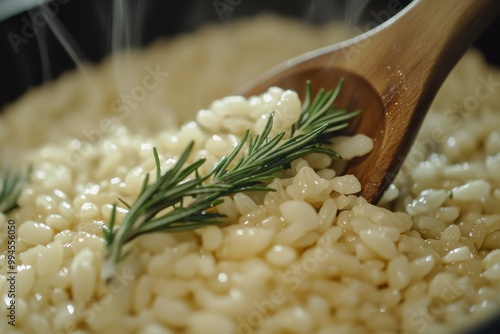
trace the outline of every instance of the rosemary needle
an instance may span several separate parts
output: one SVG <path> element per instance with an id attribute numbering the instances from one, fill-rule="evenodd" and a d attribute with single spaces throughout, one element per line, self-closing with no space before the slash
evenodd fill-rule
<path id="1" fill-rule="evenodd" d="M 27 180 L 31 167 L 26 174 L 26 175 L 19 171 L 11 174 L 9 168 L 4 168 L 0 173 L 0 212 L 6 214 L 13 210 L 18 206 L 17 202 L 22 190 L 24 184 Z"/>
<path id="2" fill-rule="evenodd" d="M 140 235 L 157 232 L 175 232 L 195 229 L 219 222 L 222 215 L 211 209 L 223 202 L 222 197 L 245 191 L 274 191 L 265 185 L 274 178 L 293 161 L 310 153 L 323 153 L 340 158 L 337 153 L 325 146 L 334 133 L 348 125 L 347 120 L 358 115 L 360 111 L 350 112 L 338 109 L 333 106 L 342 86 L 342 80 L 335 89 L 327 91 L 320 89 L 312 101 L 310 81 L 306 85 L 306 96 L 303 103 L 301 115 L 297 123 L 291 127 L 288 138 L 285 131 L 274 136 L 270 135 L 273 123 L 272 112 L 265 127 L 259 135 L 253 136 L 247 130 L 231 154 L 219 160 L 207 175 L 199 175 L 198 168 L 206 162 L 203 158 L 186 165 L 187 160 L 193 148 L 193 143 L 189 144 L 173 167 L 162 175 L 157 150 L 153 149 L 156 166 L 156 180 L 149 185 L 149 175 L 146 175 L 138 198 L 130 205 L 121 201 L 129 209 L 120 226 L 115 226 L 116 214 L 116 205 L 113 206 L 110 222 L 103 230 L 106 246 L 105 262 L 101 275 L 104 280 L 109 280 L 112 276 L 115 265 L 127 254 L 124 250 L 124 246 Z M 246 143 L 247 151 L 242 152 Z M 187 204 L 186 198 L 193 199 Z"/>

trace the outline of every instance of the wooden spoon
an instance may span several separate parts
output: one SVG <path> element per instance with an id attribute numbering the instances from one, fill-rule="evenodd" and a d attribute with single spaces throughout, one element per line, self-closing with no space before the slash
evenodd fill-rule
<path id="1" fill-rule="evenodd" d="M 360 195 L 372 203 L 376 203 L 393 180 L 400 168 L 413 142 L 428 109 L 443 81 L 471 44 L 496 16 L 500 14 L 500 0 L 415 0 L 398 14 L 378 27 L 358 37 L 299 56 L 273 69 L 241 91 L 243 95 L 249 96 L 261 93 L 271 86 L 303 92 L 306 80 L 311 80 L 313 88 L 333 88 L 343 76 L 345 80 L 337 105 L 348 110 L 361 109 L 363 114 L 348 128 L 348 134 L 362 133 L 374 139 L 374 147 L 371 153 L 363 157 L 352 160 L 347 167 L 345 174 L 353 174 L 361 181 L 362 189 Z"/>

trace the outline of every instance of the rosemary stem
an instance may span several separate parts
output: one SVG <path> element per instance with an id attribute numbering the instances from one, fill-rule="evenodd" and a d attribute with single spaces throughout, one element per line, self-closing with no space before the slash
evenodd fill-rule
<path id="1" fill-rule="evenodd" d="M 274 191 L 266 185 L 294 160 L 310 153 L 324 153 L 340 159 L 340 156 L 326 146 L 335 131 L 345 126 L 347 119 L 357 116 L 358 112 L 349 113 L 334 108 L 333 104 L 340 88 L 341 82 L 334 91 L 320 90 L 311 103 L 311 89 L 309 81 L 306 86 L 306 98 L 299 121 L 289 129 L 271 136 L 274 112 L 270 114 L 267 123 L 261 133 L 255 136 L 246 131 L 239 143 L 228 156 L 221 158 L 206 175 L 200 175 L 198 168 L 206 162 L 203 158 L 187 165 L 188 158 L 195 144 L 190 144 L 181 155 L 174 166 L 162 175 L 160 161 L 157 151 L 153 149 L 156 166 L 156 180 L 149 185 L 149 173 L 145 178 L 142 189 L 136 201 L 131 205 L 121 201 L 130 209 L 119 227 L 115 228 L 116 205 L 114 206 L 109 225 L 103 230 L 106 241 L 106 253 L 101 275 L 102 279 L 107 282 L 112 279 L 115 267 L 125 256 L 123 247 L 137 237 L 145 234 L 157 232 L 177 232 L 195 229 L 219 222 L 223 215 L 209 210 L 223 202 L 223 197 L 246 191 Z M 159 214 L 169 207 L 169 212 Z M 186 198 L 194 199 L 187 204 Z M 246 152 L 241 151 L 247 145 Z"/>

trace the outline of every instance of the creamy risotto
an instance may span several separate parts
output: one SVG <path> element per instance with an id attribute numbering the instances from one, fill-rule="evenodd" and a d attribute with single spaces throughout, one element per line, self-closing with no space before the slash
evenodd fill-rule
<path id="1" fill-rule="evenodd" d="M 204 156 L 211 164 L 232 150 L 246 128 L 260 132 L 262 117 L 274 109 L 285 115 L 298 111 L 299 103 L 280 103 L 286 92 L 274 87 L 263 96 L 248 100 L 236 97 L 223 98 L 267 68 L 297 54 L 344 39 L 349 32 L 335 26 L 313 27 L 278 17 L 265 16 L 227 26 L 214 26 L 123 56 L 86 69 L 85 73 L 72 73 L 27 93 L 0 114 L 0 164 L 21 168 L 31 162 L 34 171 L 19 200 L 19 209 L 0 217 L 1 228 L 6 231 L 9 219 L 15 221 L 17 234 L 16 327 L 8 325 L 7 313 L 9 284 L 6 278 L 7 233 L 1 234 L 3 319 L 0 323 L 1 333 L 204 333 L 441 333 L 458 331 L 488 318 L 500 309 L 500 71 L 487 66 L 478 54 L 470 50 L 452 73 L 436 99 L 402 171 L 378 207 L 356 196 L 360 185 L 353 176 L 340 174 L 331 158 L 317 153 L 295 161 L 282 178 L 270 182 L 277 192 L 236 194 L 217 207 L 226 217 L 222 224 L 184 233 L 144 235 L 133 242 L 131 254 L 117 267 L 109 285 L 100 280 L 104 249 L 101 227 L 109 221 L 112 205 L 119 197 L 131 203 L 137 196 L 146 173 L 154 172 L 153 146 L 158 148 L 165 171 L 193 139 L 196 151 L 190 160 Z M 359 135 L 335 139 L 333 147 L 348 159 L 370 151 L 371 139 Z M 118 224 L 127 211 L 123 206 L 117 212 Z"/>

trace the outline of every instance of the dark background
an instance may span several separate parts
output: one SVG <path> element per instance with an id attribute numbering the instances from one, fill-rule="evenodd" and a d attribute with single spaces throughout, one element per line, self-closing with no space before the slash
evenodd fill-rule
<path id="1" fill-rule="evenodd" d="M 129 0 L 130 19 L 126 21 L 131 31 L 130 45 L 135 46 L 145 45 L 162 36 L 170 36 L 183 32 L 192 31 L 201 24 L 209 21 L 225 23 L 242 16 L 254 15 L 265 10 L 301 18 L 315 24 L 334 19 L 346 20 L 352 23 L 360 23 L 373 21 L 372 10 L 378 11 L 387 9 L 390 1 L 402 8 L 412 0 L 357 0 L 345 1 L 323 0 L 300 0 L 296 1 L 270 0 L 196 0 L 172 1 L 154 0 L 147 1 Z M 40 14 L 40 7 L 10 17 L 0 22 L 0 108 L 6 103 L 16 98 L 28 88 L 59 76 L 62 72 L 75 67 L 74 63 L 55 36 L 47 24 L 38 26 L 36 34 L 27 25 L 29 18 Z M 113 19 L 113 0 L 56 0 L 49 6 L 56 18 L 67 30 L 79 47 L 83 60 L 97 62 L 111 52 L 111 23 Z M 500 17 L 492 24 L 476 42 L 475 46 L 483 50 L 486 57 L 492 63 L 500 66 Z M 220 6 L 217 13 L 216 3 L 236 4 L 229 11 Z M 31 35 L 14 47 L 10 39 Z"/>

